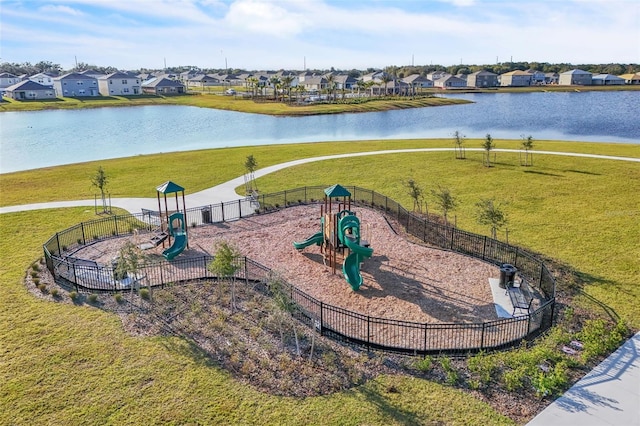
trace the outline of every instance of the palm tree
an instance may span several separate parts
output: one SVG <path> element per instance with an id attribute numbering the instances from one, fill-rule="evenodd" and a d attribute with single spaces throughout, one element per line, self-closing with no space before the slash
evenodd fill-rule
<path id="1" fill-rule="evenodd" d="M 387 87 L 389 82 L 392 81 L 392 78 L 388 75 L 386 73 L 382 75 L 381 82 L 384 83 L 385 92 L 384 90 L 384 96 L 387 96 Z"/>
<path id="2" fill-rule="evenodd" d="M 366 82 L 365 81 L 364 85 L 367 90 L 370 91 L 369 96 L 370 94 L 370 98 L 373 94 L 373 90 L 372 87 L 376 84 L 375 81 L 371 80 L 370 80 Z"/>
<path id="3" fill-rule="evenodd" d="M 365 90 L 366 88 L 366 83 L 362 80 L 358 80 L 356 83 L 357 90 L 358 96 L 359 98 L 360 92 L 361 90 Z"/>
<path id="4" fill-rule="evenodd" d="M 271 77 L 269 81 L 272 86 L 273 86 L 274 94 L 274 100 L 278 100 L 277 99 L 278 88 L 280 87 L 281 81 L 279 77 L 275 76 L 273 77 Z"/>
<path id="5" fill-rule="evenodd" d="M 254 77 L 250 77 L 246 80 L 249 87 L 251 89 L 252 97 L 255 97 L 257 94 L 258 79 Z"/>
<path id="6" fill-rule="evenodd" d="M 327 84 L 327 88 L 329 95 L 329 96 L 332 101 L 334 97 L 333 93 L 335 90 L 336 84 L 335 80 L 335 76 L 333 74 L 329 74 L 326 76 Z"/>
<path id="7" fill-rule="evenodd" d="M 293 82 L 294 78 L 290 75 L 283 77 L 282 82 L 283 89 L 287 91 L 287 95 L 290 103 L 291 97 L 291 83 Z"/>

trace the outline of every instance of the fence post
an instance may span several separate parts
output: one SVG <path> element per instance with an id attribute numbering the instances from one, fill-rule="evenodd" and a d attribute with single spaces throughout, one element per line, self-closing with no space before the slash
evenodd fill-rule
<path id="1" fill-rule="evenodd" d="M 224 207 L 224 202 L 222 202 L 220 203 L 221 207 L 221 212 L 222 220 L 223 224 L 225 222 Z"/>
<path id="2" fill-rule="evenodd" d="M 86 240 L 84 228 L 84 222 L 81 222 L 82 237 L 83 239 L 83 245 L 86 245 Z"/>
<path id="3" fill-rule="evenodd" d="M 240 220 L 242 218 L 242 214 L 241 199 L 238 199 L 238 204 L 239 216 Z"/>
<path id="4" fill-rule="evenodd" d="M 530 334 L 531 330 L 531 315 L 529 312 L 527 315 L 527 337 Z"/>
<path id="5" fill-rule="evenodd" d="M 371 191 L 371 205 L 373 208 L 374 204 L 374 191 Z"/>
<path id="6" fill-rule="evenodd" d="M 320 335 L 323 335 L 323 315 L 324 305 L 322 301 L 320 301 Z"/>
<path id="7" fill-rule="evenodd" d="M 62 256 L 62 253 L 60 245 L 59 237 L 59 233 L 56 233 L 56 239 L 58 250 L 59 255 Z"/>
<path id="8" fill-rule="evenodd" d="M 284 206 L 282 206 L 286 208 L 287 206 L 287 192 L 285 189 L 284 194 Z"/>
<path id="9" fill-rule="evenodd" d="M 544 271 L 544 263 L 542 262 L 541 261 L 540 276 L 538 287 L 541 288 L 542 288 L 542 284 Z"/>
<path id="10" fill-rule="evenodd" d="M 116 216 L 118 215 L 114 216 L 115 235 L 116 236 L 120 235 L 119 234 L 118 229 L 118 224 L 117 220 L 118 216 Z"/>
<path id="11" fill-rule="evenodd" d="M 423 242 L 426 242 L 426 235 L 427 221 L 424 219 L 422 219 L 423 225 L 423 239 L 422 237 Z"/>
<path id="12" fill-rule="evenodd" d="M 427 350 L 427 339 L 428 327 L 428 323 L 424 323 L 424 337 L 423 348 L 426 356 Z"/>
<path id="13" fill-rule="evenodd" d="M 367 316 L 367 349 L 370 350 L 370 316 Z"/>
<path id="14" fill-rule="evenodd" d="M 515 256 L 513 264 L 516 267 L 518 267 L 517 261 L 518 259 L 518 248 L 516 245 L 515 252 Z"/>
<path id="15" fill-rule="evenodd" d="M 246 255 L 244 258 L 244 266 L 245 282 L 248 286 L 249 281 L 248 276 L 247 259 Z"/>
<path id="16" fill-rule="evenodd" d="M 450 227 L 449 228 L 449 229 L 451 232 L 450 249 L 453 250 L 454 244 L 454 229 Z"/>
<path id="17" fill-rule="evenodd" d="M 307 186 L 305 186 L 304 189 L 304 195 L 305 205 L 307 202 Z"/>
<path id="18" fill-rule="evenodd" d="M 481 341 L 480 349 L 482 350 L 484 349 L 484 345 L 485 329 L 486 324 L 484 321 L 482 324 Z"/>
<path id="19" fill-rule="evenodd" d="M 486 234 L 484 237 L 483 245 L 482 260 L 485 260 L 486 245 L 487 239 Z"/>

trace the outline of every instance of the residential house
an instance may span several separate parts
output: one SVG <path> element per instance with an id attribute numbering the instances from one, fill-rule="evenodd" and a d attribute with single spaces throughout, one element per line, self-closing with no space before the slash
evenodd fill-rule
<path id="1" fill-rule="evenodd" d="M 446 77 L 451 76 L 451 74 L 450 74 L 445 71 L 434 71 L 432 72 L 427 74 L 426 76 L 427 78 L 435 83 L 436 80 Z"/>
<path id="2" fill-rule="evenodd" d="M 38 73 L 34 75 L 29 77 L 27 79 L 46 86 L 53 87 L 53 82 L 54 76 L 44 73 Z"/>
<path id="3" fill-rule="evenodd" d="M 91 97 L 100 96 L 98 85 L 98 80 L 90 75 L 72 72 L 53 79 L 53 88 L 57 96 L 62 97 Z"/>
<path id="4" fill-rule="evenodd" d="M 543 85 L 545 82 L 545 75 L 542 71 L 532 70 L 534 69 L 530 69 L 526 71 L 527 73 L 531 74 L 531 85 Z"/>
<path id="5" fill-rule="evenodd" d="M 411 92 L 411 85 L 399 79 L 393 79 L 385 83 L 381 81 L 377 81 L 371 88 L 371 93 L 375 95 L 409 95 Z"/>
<path id="6" fill-rule="evenodd" d="M 619 77 L 624 79 L 625 80 L 625 84 L 640 84 L 640 73 L 636 73 L 634 74 L 628 73 L 630 74 L 624 74 L 619 76 Z"/>
<path id="7" fill-rule="evenodd" d="M 447 89 L 459 88 L 466 87 L 467 85 L 466 81 L 457 77 L 450 75 L 443 77 L 438 79 L 434 81 L 434 87 L 438 88 Z"/>
<path id="8" fill-rule="evenodd" d="M 0 73 L 0 95 L 4 95 L 4 89 L 10 86 L 14 85 L 19 82 L 22 81 L 21 78 L 15 75 L 8 73 Z"/>
<path id="9" fill-rule="evenodd" d="M 531 81 L 532 75 L 524 71 L 516 70 L 506 73 L 500 75 L 500 85 L 504 87 L 525 87 L 531 85 Z"/>
<path id="10" fill-rule="evenodd" d="M 558 84 L 561 85 L 592 85 L 592 74 L 588 72 L 577 69 L 567 71 L 560 74 Z"/>
<path id="11" fill-rule="evenodd" d="M 432 88 L 434 84 L 432 83 L 434 82 L 424 77 L 419 74 L 413 74 L 403 78 L 402 81 L 409 85 L 411 94 L 415 94 L 419 92 L 422 88 Z"/>
<path id="12" fill-rule="evenodd" d="M 623 78 L 609 74 L 600 74 L 592 76 L 592 85 L 624 85 L 625 81 Z"/>
<path id="13" fill-rule="evenodd" d="M 98 81 L 99 92 L 104 96 L 120 96 L 137 95 L 141 94 L 141 90 L 140 86 L 141 82 L 137 76 L 122 72 L 115 72 L 99 78 Z"/>
<path id="14" fill-rule="evenodd" d="M 364 82 L 373 81 L 377 82 L 381 81 L 384 76 L 387 75 L 384 71 L 378 71 L 370 73 L 363 75 L 362 74 L 361 80 Z"/>
<path id="15" fill-rule="evenodd" d="M 5 94 L 4 96 L 17 100 L 28 100 L 51 99 L 55 99 L 55 93 L 53 88 L 40 84 L 30 80 L 25 80 L 10 86 L 3 89 Z"/>
<path id="16" fill-rule="evenodd" d="M 498 86 L 498 75 L 494 73 L 483 70 L 468 74 L 466 84 L 469 87 L 475 87 L 479 88 L 488 87 L 494 87 Z"/>
<path id="17" fill-rule="evenodd" d="M 205 87 L 217 86 L 221 86 L 222 82 L 214 76 L 205 74 L 198 74 L 188 79 L 186 82 L 187 87 L 192 88 L 199 88 L 203 89 Z"/>
<path id="18" fill-rule="evenodd" d="M 300 82 L 300 85 L 304 86 L 305 90 L 314 92 L 315 91 L 320 91 L 325 90 L 328 86 L 328 82 L 326 78 L 322 76 L 307 76 L 304 78 L 304 82 Z"/>
<path id="19" fill-rule="evenodd" d="M 105 76 L 106 75 L 102 72 L 98 71 L 94 69 L 89 69 L 81 71 L 80 70 L 79 74 L 87 75 L 94 78 L 98 79 L 101 77 Z"/>
<path id="20" fill-rule="evenodd" d="M 355 89 L 358 80 L 354 77 L 347 74 L 340 74 L 334 76 L 334 82 L 336 86 L 336 90 L 351 90 Z"/>
<path id="21" fill-rule="evenodd" d="M 185 87 L 183 83 L 177 80 L 171 79 L 165 76 L 155 76 L 141 83 L 142 92 L 146 94 L 163 95 L 176 95 L 185 93 Z"/>
<path id="22" fill-rule="evenodd" d="M 548 84 L 546 85 L 553 84 L 558 84 L 559 78 L 559 74 L 554 72 L 550 72 L 552 73 L 545 73 L 545 75 L 544 84 Z"/>

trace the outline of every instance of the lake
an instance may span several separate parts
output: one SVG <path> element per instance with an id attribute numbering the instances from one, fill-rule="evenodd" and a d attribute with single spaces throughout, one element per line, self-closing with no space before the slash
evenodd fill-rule
<path id="1" fill-rule="evenodd" d="M 469 138 L 483 138 L 488 132 L 496 139 L 518 139 L 523 135 L 531 135 L 536 139 L 602 142 L 616 142 L 640 144 L 640 91 L 611 92 L 565 92 L 450 94 L 445 96 L 472 100 L 471 104 L 409 109 L 382 112 L 294 117 L 277 117 L 184 106 L 152 106 L 0 113 L 0 172 L 4 173 L 57 165 L 154 153 L 237 146 L 346 140 L 425 138 L 449 138 L 457 130 Z"/>

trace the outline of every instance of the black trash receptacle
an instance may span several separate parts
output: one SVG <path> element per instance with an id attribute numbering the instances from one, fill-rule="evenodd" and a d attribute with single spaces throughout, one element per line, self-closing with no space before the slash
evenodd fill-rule
<path id="1" fill-rule="evenodd" d="M 201 210 L 202 216 L 202 222 L 206 224 L 207 223 L 211 223 L 211 209 L 209 208 L 204 208 Z"/>
<path id="2" fill-rule="evenodd" d="M 517 268 L 510 264 L 503 264 L 500 268 L 500 274 L 499 287 L 507 289 L 507 286 L 513 286 L 513 285 L 517 271 Z"/>

